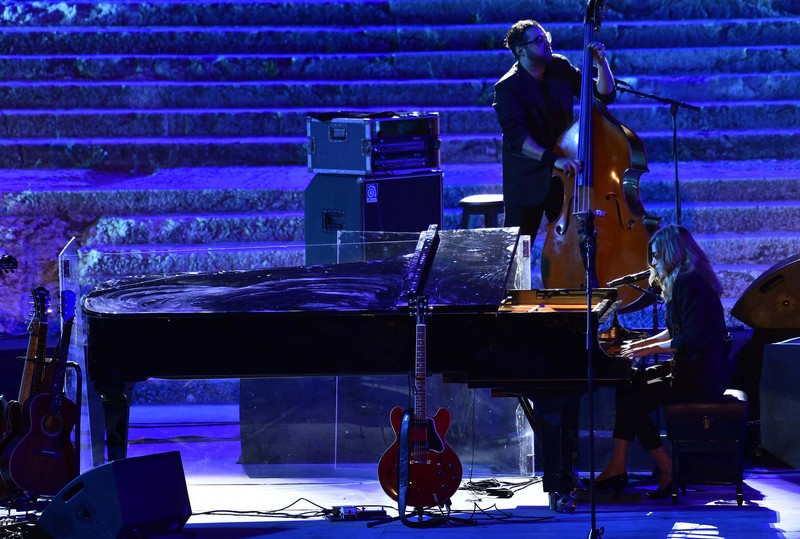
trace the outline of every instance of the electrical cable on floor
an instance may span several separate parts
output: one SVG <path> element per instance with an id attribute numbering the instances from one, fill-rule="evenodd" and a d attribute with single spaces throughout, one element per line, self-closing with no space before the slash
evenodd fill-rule
<path id="1" fill-rule="evenodd" d="M 317 504 L 305 498 L 299 498 L 283 508 L 267 511 L 243 511 L 227 510 L 223 509 L 207 511 L 199 513 L 195 513 L 192 515 L 227 515 L 250 516 L 257 516 L 291 518 L 311 518 L 323 516 L 327 508 Z M 317 508 L 313 511 L 305 510 L 298 514 L 289 513 L 285 512 L 297 504 L 304 501 Z"/>
<path id="2" fill-rule="evenodd" d="M 477 520 L 473 517 L 479 513 L 486 520 L 511 524 L 536 522 L 554 519 L 555 515 L 535 516 L 525 517 L 527 516 L 519 516 L 505 510 L 501 510 L 494 504 L 488 507 L 481 507 L 474 501 L 472 511 L 464 510 L 453 510 L 451 512 L 460 514 L 465 513 L 471 513 L 470 519 Z M 495 511 L 499 515 L 493 515 L 488 511 Z"/>
<path id="3" fill-rule="evenodd" d="M 0 539 L 49 539 L 48 535 L 35 524 L 38 517 L 32 513 L 27 513 L 23 515 L 9 516 L 0 518 Z"/>
<path id="4" fill-rule="evenodd" d="M 206 511 L 192 514 L 192 516 L 205 515 L 248 516 L 257 516 L 267 518 L 279 518 L 306 519 L 328 517 L 334 513 L 335 509 L 322 506 L 305 498 L 300 498 L 285 507 L 273 510 L 263 511 L 240 511 L 223 509 Z M 380 505 L 360 505 L 353 508 L 357 511 L 385 511 L 390 506 Z M 300 502 L 306 502 L 312 505 L 314 509 L 305 509 L 293 510 L 298 512 L 292 512 L 291 509 Z M 362 518 L 359 520 L 367 520 L 367 518 Z"/>
<path id="5" fill-rule="evenodd" d="M 508 498 L 512 497 L 514 493 L 542 481 L 540 477 L 533 477 L 520 483 L 497 480 L 493 478 L 477 481 L 471 481 L 464 484 L 461 489 L 470 491 L 476 494 L 488 496 L 495 496 L 503 498 Z"/>

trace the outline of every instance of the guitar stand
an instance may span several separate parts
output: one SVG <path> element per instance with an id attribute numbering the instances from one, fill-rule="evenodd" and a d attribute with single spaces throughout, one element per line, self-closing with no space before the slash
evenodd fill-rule
<path id="1" fill-rule="evenodd" d="M 404 508 L 398 508 L 401 512 L 399 516 L 368 522 L 367 527 L 373 527 L 401 520 L 405 526 L 416 528 L 424 528 L 435 527 L 449 522 L 473 525 L 477 524 L 475 521 L 457 518 L 450 515 L 450 499 L 443 505 L 447 507 L 442 514 L 438 513 L 433 507 L 416 507 L 410 512 L 406 512 Z"/>
<path id="2" fill-rule="evenodd" d="M 407 506 L 405 502 L 406 498 L 409 479 L 409 427 L 413 414 L 413 410 L 405 410 L 402 418 L 399 436 L 398 497 L 398 516 L 367 523 L 367 527 L 372 527 L 400 520 L 404 525 L 414 528 L 426 528 L 438 526 L 448 522 L 457 522 L 463 524 L 477 524 L 473 521 L 455 518 L 450 515 L 451 502 L 448 498 L 441 506 L 436 506 L 443 513 L 439 514 L 435 513 L 433 507 L 414 507 L 413 512 L 409 513 L 406 510 Z"/>

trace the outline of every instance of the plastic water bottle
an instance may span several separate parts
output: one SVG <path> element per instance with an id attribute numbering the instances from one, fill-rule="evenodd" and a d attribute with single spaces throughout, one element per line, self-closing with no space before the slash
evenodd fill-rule
<path id="1" fill-rule="evenodd" d="M 531 476 L 535 475 L 534 462 L 535 464 L 534 434 L 531 426 L 525 414 L 521 404 L 517 404 L 516 411 L 516 426 L 519 454 L 519 471 L 521 476 Z"/>
<path id="2" fill-rule="evenodd" d="M 507 284 L 508 289 L 515 290 L 531 290 L 531 240 L 529 235 L 519 235 L 515 257 L 512 261 L 512 265 Z"/>

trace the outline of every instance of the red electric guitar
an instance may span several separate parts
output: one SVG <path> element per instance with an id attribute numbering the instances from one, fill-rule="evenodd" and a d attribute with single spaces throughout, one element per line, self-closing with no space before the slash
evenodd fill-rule
<path id="1" fill-rule="evenodd" d="M 30 417 L 30 429 L 14 448 L 9 461 L 9 472 L 12 480 L 21 490 L 39 495 L 54 495 L 79 474 L 78 455 L 72 435 L 77 423 L 78 406 L 65 395 L 65 378 L 69 348 L 75 315 L 75 293 L 66 290 L 61 296 L 61 307 L 63 323 L 61 338 L 55 352 L 52 384 L 49 392 L 44 392 L 32 397 L 28 409 Z"/>
<path id="2" fill-rule="evenodd" d="M 462 476 L 462 465 L 454 450 L 446 444 L 445 438 L 452 417 L 446 408 L 440 408 L 433 417 L 428 417 L 426 407 L 426 337 L 425 312 L 428 304 L 424 297 L 417 297 L 416 302 L 416 353 L 415 376 L 415 401 L 414 410 L 408 426 L 408 483 L 406 487 L 406 505 L 418 508 L 444 505 L 459 488 Z M 405 413 L 401 407 L 394 407 L 390 414 L 390 422 L 397 438 L 381 457 L 378 467 L 378 477 L 383 490 L 397 502 L 399 498 L 400 476 L 400 458 L 401 426 Z"/>

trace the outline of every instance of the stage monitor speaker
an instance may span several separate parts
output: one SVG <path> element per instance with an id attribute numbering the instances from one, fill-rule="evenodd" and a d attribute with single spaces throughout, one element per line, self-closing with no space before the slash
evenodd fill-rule
<path id="1" fill-rule="evenodd" d="M 54 539 L 113 538 L 137 538 L 158 536 L 180 530 L 191 515 L 191 510 L 180 453 L 176 451 L 162 453 L 113 461 L 89 470 L 68 484 L 48 503 L 37 522 L 38 526 Z"/>
<path id="2" fill-rule="evenodd" d="M 779 262 L 768 269 L 754 281 L 748 287 L 734 306 L 731 313 L 734 317 L 755 329 L 800 329 L 800 307 L 798 303 L 800 299 L 800 255 L 795 255 Z"/>

